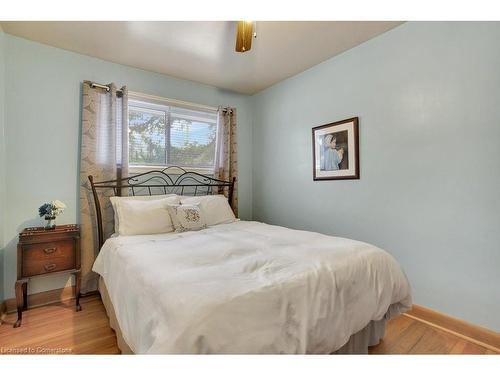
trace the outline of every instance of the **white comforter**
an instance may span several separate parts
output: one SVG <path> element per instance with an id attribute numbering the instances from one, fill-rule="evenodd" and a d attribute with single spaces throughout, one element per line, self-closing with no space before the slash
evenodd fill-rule
<path id="1" fill-rule="evenodd" d="M 401 268 L 392 256 L 380 249 L 366 243 L 254 222 L 239 221 L 231 224 L 219 225 L 202 231 L 159 235 L 108 238 L 92 268 L 104 278 L 125 341 L 135 353 L 330 353 L 340 348 L 348 341 L 350 336 L 363 328 L 372 320 L 378 320 L 396 315 L 411 307 L 410 286 Z"/>

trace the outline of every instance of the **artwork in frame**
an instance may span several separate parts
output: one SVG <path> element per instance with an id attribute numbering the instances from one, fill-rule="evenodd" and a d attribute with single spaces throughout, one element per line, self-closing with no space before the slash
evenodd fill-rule
<path id="1" fill-rule="evenodd" d="M 359 179 L 359 145 L 358 122 L 358 117 L 348 119 L 312 128 L 313 152 L 313 180 L 319 180 Z"/>

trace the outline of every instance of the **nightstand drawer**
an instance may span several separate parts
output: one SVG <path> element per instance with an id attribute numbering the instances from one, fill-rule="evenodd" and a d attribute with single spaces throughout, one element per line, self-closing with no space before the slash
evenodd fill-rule
<path id="1" fill-rule="evenodd" d="M 60 271 L 72 269 L 76 268 L 75 260 L 74 241 L 72 240 L 62 240 L 64 241 L 49 242 L 24 245 L 22 247 L 23 254 L 22 259 L 22 276 L 25 277 Z"/>

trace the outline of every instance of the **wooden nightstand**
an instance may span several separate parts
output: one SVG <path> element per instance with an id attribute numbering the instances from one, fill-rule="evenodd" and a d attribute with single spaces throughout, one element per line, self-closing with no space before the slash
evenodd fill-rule
<path id="1" fill-rule="evenodd" d="M 79 302 L 81 277 L 80 268 L 80 237 L 78 225 L 61 225 L 52 230 L 46 230 L 42 227 L 25 228 L 19 235 L 19 240 L 17 248 L 17 279 L 15 287 L 18 316 L 18 319 L 13 328 L 20 327 L 22 320 L 22 311 L 27 309 L 27 284 L 29 279 L 36 277 L 58 274 L 69 273 L 74 274 L 75 278 L 76 311 L 80 311 L 81 307 Z"/>

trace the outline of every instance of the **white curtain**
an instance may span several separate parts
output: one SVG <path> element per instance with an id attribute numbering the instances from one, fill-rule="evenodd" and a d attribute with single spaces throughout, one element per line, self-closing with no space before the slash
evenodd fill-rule
<path id="1" fill-rule="evenodd" d="M 218 137 L 217 140 L 217 148 L 214 174 L 215 178 L 222 180 L 230 181 L 234 178 L 236 178 L 236 182 L 233 191 L 233 197 L 230 203 L 236 216 L 238 213 L 237 164 L 237 151 L 236 128 L 237 120 L 235 108 L 224 108 L 220 107 L 218 111 L 217 130 Z"/>
<path id="2" fill-rule="evenodd" d="M 82 130 L 80 164 L 80 209 L 82 289 L 83 293 L 97 289 L 98 276 L 91 271 L 92 266 L 99 249 L 94 200 L 89 185 L 88 176 L 92 175 L 95 181 L 112 180 L 128 176 L 128 97 L 127 88 L 123 86 L 119 92 L 113 83 L 108 85 L 108 89 L 94 87 L 91 82 L 85 81 L 83 85 Z M 112 189 L 97 190 L 101 206 L 104 239 L 108 238 L 114 231 L 114 213 L 108 198 L 114 194 Z"/>

